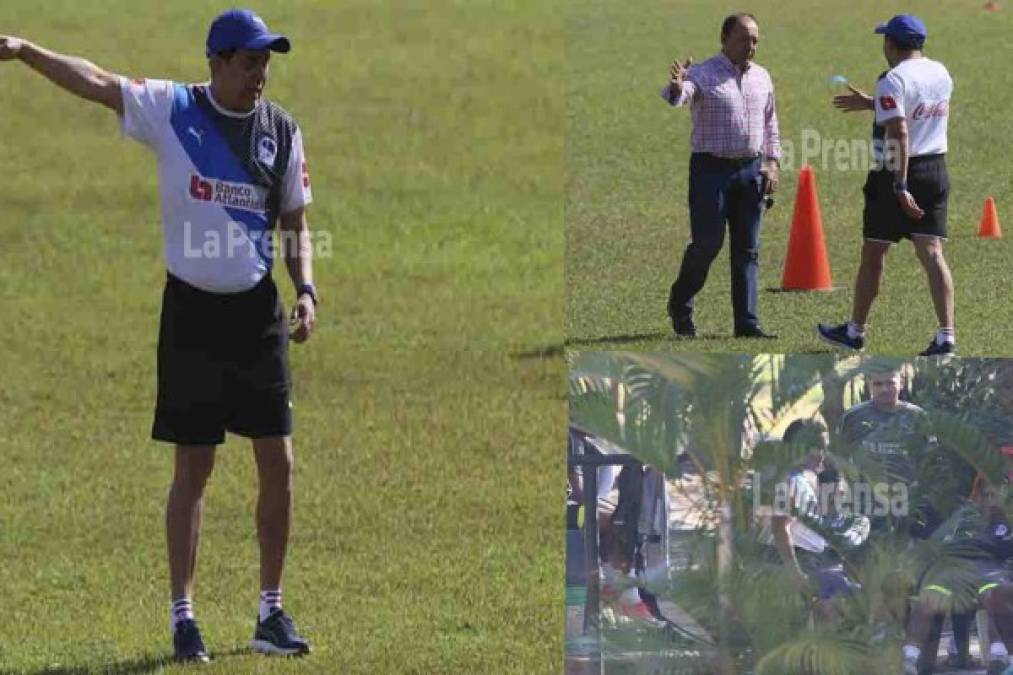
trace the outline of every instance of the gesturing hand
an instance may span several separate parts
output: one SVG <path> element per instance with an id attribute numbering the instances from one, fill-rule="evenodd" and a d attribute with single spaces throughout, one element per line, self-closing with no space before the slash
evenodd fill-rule
<path id="1" fill-rule="evenodd" d="M 688 72 L 689 67 L 692 65 L 692 58 L 690 57 L 680 64 L 679 60 L 675 60 L 672 65 L 670 71 L 670 82 L 674 89 L 681 92 L 682 84 Z"/>
<path id="2" fill-rule="evenodd" d="M 18 58 L 19 54 L 24 43 L 21 39 L 11 36 L 4 36 L 0 35 L 0 61 L 12 60 Z"/>
<path id="3" fill-rule="evenodd" d="M 834 107 L 846 112 L 869 110 L 873 109 L 873 98 L 849 84 L 847 86 L 851 93 L 834 96 L 833 101 Z"/>

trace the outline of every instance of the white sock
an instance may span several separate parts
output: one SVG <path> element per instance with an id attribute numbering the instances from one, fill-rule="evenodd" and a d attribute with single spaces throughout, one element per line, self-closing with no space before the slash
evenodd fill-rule
<path id="1" fill-rule="evenodd" d="M 282 594 L 280 589 L 275 590 L 263 590 L 260 592 L 259 613 L 260 620 L 263 621 L 276 609 L 282 609 Z"/>
<path id="2" fill-rule="evenodd" d="M 947 655 L 956 657 L 958 654 L 958 652 L 955 640 L 953 636 L 947 637 L 946 647 Z"/>
<path id="3" fill-rule="evenodd" d="M 865 333 L 865 329 L 864 325 L 860 326 L 852 321 L 847 321 L 847 332 L 848 338 L 853 339 L 863 337 Z"/>
<path id="4" fill-rule="evenodd" d="M 1003 642 L 993 642 L 990 647 L 989 652 L 990 656 L 995 657 L 1000 657 L 1000 658 L 1008 656 L 1008 652 Z"/>
<path id="5" fill-rule="evenodd" d="M 907 661 L 917 661 L 920 655 L 920 648 L 912 645 L 903 645 L 903 651 L 904 659 Z"/>
<path id="6" fill-rule="evenodd" d="M 955 344 L 955 328 L 941 328 L 937 331 L 936 340 L 937 344 L 943 344 L 947 342 Z"/>
<path id="7" fill-rule="evenodd" d="M 170 614 L 171 628 L 174 633 L 178 623 L 187 619 L 193 620 L 195 618 L 193 612 L 192 603 L 189 597 L 183 597 L 173 601 L 171 605 Z"/>

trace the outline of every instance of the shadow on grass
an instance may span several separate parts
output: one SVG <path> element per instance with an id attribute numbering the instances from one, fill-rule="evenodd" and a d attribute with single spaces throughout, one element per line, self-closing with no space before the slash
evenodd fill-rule
<path id="1" fill-rule="evenodd" d="M 176 663 L 173 656 L 163 655 L 150 655 L 94 667 L 50 667 L 29 671 L 16 671 L 0 670 L 0 675 L 88 675 L 99 673 L 110 675 L 125 675 L 160 672 Z M 236 647 L 229 650 L 212 652 L 212 663 L 226 658 L 250 653 L 250 649 L 245 647 Z"/>
<path id="2" fill-rule="evenodd" d="M 560 344 L 553 344 L 555 345 L 541 346 L 525 351 L 511 353 L 510 356 L 516 359 L 537 359 L 552 358 L 564 355 L 564 345 Z"/>
<path id="3" fill-rule="evenodd" d="M 591 346 L 603 344 L 620 344 L 633 343 L 648 340 L 668 340 L 673 344 L 682 347 L 690 347 L 695 341 L 731 340 L 731 335 L 707 334 L 701 334 L 694 338 L 683 338 L 674 336 L 670 331 L 624 335 L 606 336 L 595 338 L 581 338 L 567 339 L 564 344 L 565 347 L 582 346 Z"/>

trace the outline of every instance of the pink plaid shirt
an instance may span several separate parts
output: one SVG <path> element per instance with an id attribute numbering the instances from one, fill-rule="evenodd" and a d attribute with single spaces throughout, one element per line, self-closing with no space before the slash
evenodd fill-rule
<path id="1" fill-rule="evenodd" d="M 691 142 L 693 152 L 704 152 L 724 157 L 739 158 L 759 155 L 780 160 L 781 152 L 772 79 L 764 68 L 750 62 L 742 73 L 723 52 L 714 57 L 690 68 L 683 84 L 681 96 L 673 101 L 669 84 L 662 91 L 662 96 L 674 106 L 682 106 L 690 102 L 693 124 Z"/>

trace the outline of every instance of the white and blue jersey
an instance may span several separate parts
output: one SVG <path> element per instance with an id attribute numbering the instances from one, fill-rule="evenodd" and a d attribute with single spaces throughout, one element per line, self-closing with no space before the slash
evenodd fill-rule
<path id="1" fill-rule="evenodd" d="M 121 122 L 123 133 L 154 150 L 158 164 L 165 260 L 169 272 L 192 286 L 214 293 L 237 293 L 253 287 L 272 270 L 272 231 L 279 216 L 309 204 L 312 198 L 300 130 L 290 116 L 278 106 L 263 99 L 252 112 L 244 114 L 224 110 L 211 96 L 209 85 L 186 85 L 163 80 L 122 80 L 124 112 Z"/>

